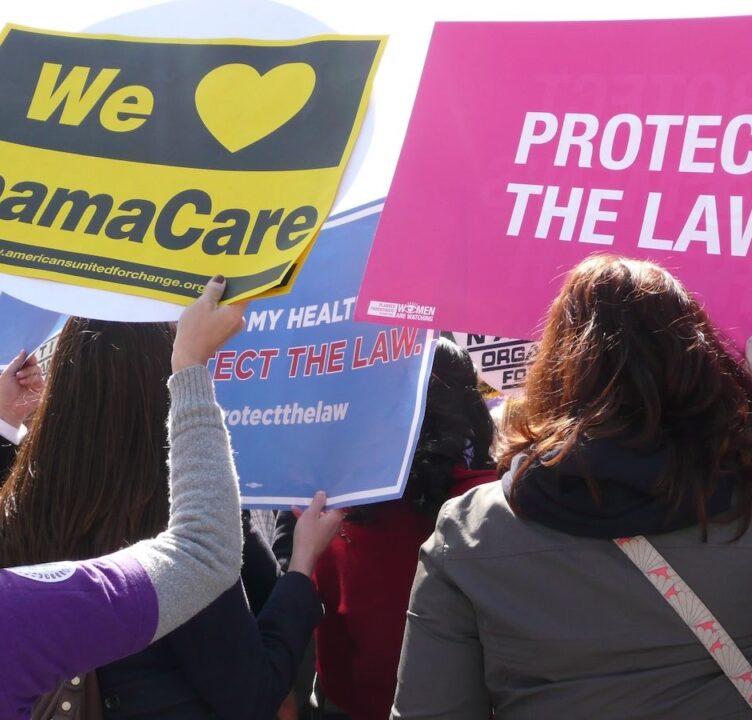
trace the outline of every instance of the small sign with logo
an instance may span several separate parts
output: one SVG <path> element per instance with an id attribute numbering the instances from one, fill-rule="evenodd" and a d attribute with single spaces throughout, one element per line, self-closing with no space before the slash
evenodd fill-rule
<path id="1" fill-rule="evenodd" d="M 375 317 L 382 317 L 421 322 L 431 322 L 435 311 L 435 306 L 423 305 L 415 303 L 400 303 L 371 300 L 369 304 L 368 314 Z"/>
<path id="2" fill-rule="evenodd" d="M 207 40 L 166 40 L 53 33 L 7 26 L 0 37 L 0 253 L 1 271 L 189 304 L 212 275 L 220 273 L 228 278 L 227 300 L 236 300 L 289 286 L 328 213 L 366 111 L 368 97 L 385 38 L 326 35 L 295 41 Z"/>

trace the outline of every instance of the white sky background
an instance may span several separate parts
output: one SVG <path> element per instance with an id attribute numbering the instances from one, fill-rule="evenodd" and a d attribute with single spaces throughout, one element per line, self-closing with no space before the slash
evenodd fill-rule
<path id="1" fill-rule="evenodd" d="M 369 112 L 335 204 L 334 213 L 386 196 L 406 128 L 434 20 L 504 20 L 508 21 L 597 20 L 744 15 L 752 13 L 750 0 L 600 0 L 355 0 L 288 0 L 280 4 L 265 0 L 176 0 L 164 3 L 142 0 L 0 0 L 0 21 L 63 31 L 90 31 L 162 37 L 251 37 L 278 39 L 317 34 L 329 30 L 351 34 L 388 34 L 390 38 L 376 78 Z M 156 320 L 176 319 L 182 309 L 171 304 L 49 282 L 0 275 L 0 289 L 35 304 L 69 314 L 96 314 L 104 319 Z"/>
<path id="2" fill-rule="evenodd" d="M 438 19 L 469 20 L 497 19 L 502 20 L 573 20 L 716 16 L 748 14 L 751 8 L 748 0 L 702 0 L 613 0 L 609 2 L 586 0 L 527 0 L 523 3 L 508 0 L 384 0 L 369 2 L 365 0 L 289 0 L 285 3 L 318 17 L 337 19 L 343 32 L 362 31 L 363 23 L 379 22 L 378 18 L 397 14 L 403 20 L 429 9 Z M 0 18 L 5 22 L 15 22 L 62 30 L 77 31 L 100 21 L 131 11 L 160 4 L 149 0 L 24 0 L 20 2 L 1 0 L 0 5 Z M 255 3 L 250 0 L 238 0 L 237 5 L 251 8 Z M 211 0 L 206 0 L 207 13 L 216 5 Z"/>

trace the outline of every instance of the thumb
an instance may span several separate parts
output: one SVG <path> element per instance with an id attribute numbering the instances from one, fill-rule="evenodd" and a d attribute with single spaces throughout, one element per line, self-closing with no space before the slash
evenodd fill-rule
<path id="1" fill-rule="evenodd" d="M 322 491 L 318 491 L 314 496 L 308 509 L 315 517 L 319 517 L 323 511 L 326 503 L 326 494 Z"/>
<path id="2" fill-rule="evenodd" d="M 206 298 L 215 305 L 219 303 L 224 293 L 226 285 L 226 279 L 221 275 L 216 275 L 206 283 L 202 296 Z"/>
<path id="3" fill-rule="evenodd" d="M 38 359 L 36 355 L 31 355 L 26 357 L 24 364 L 23 362 L 23 367 L 27 367 L 35 365 L 39 364 L 38 363 Z"/>
<path id="4" fill-rule="evenodd" d="M 6 369 L 6 372 L 13 374 L 17 371 L 23 366 L 27 356 L 26 350 L 21 350 L 17 356 L 9 363 Z"/>

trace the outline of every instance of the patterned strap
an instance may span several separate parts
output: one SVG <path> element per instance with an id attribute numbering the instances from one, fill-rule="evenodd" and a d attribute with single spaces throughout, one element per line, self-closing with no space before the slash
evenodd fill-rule
<path id="1" fill-rule="evenodd" d="M 704 604 L 656 549 L 644 536 L 617 538 L 614 542 L 644 575 L 692 631 L 717 663 L 750 707 L 752 707 L 752 667 L 732 639 Z"/>

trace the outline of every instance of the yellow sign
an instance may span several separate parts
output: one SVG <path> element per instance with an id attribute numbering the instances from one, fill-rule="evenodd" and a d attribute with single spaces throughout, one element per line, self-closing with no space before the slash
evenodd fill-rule
<path id="1" fill-rule="evenodd" d="M 185 304 L 198 295 L 207 279 L 221 272 L 228 280 L 227 301 L 287 290 L 327 215 L 363 119 L 372 82 L 385 41 L 383 37 L 318 36 L 301 40 L 272 42 L 243 40 L 187 41 L 55 33 L 7 26 L 0 37 L 0 240 L 0 271 L 113 290 Z"/>

